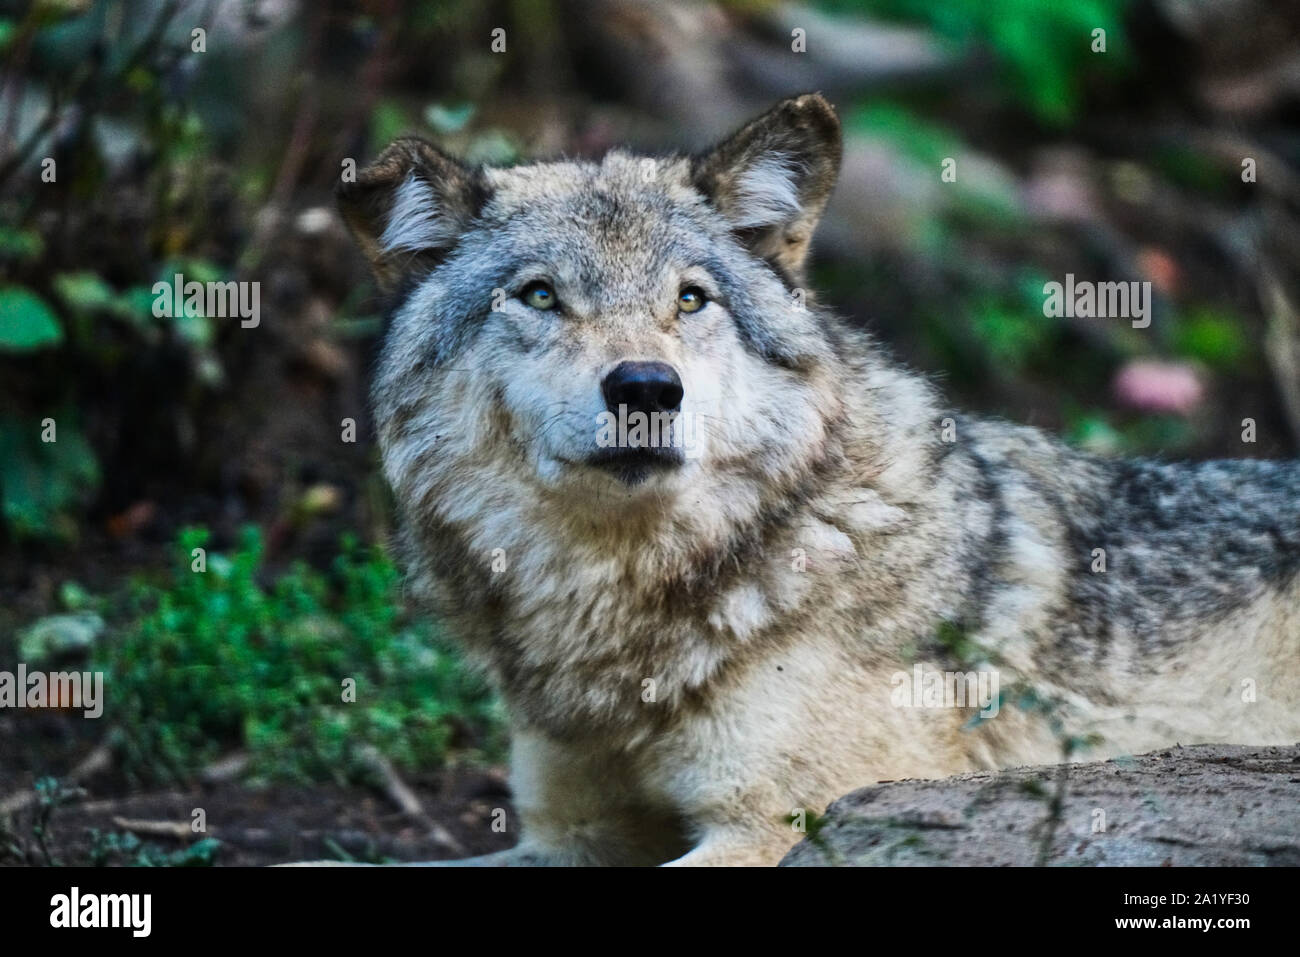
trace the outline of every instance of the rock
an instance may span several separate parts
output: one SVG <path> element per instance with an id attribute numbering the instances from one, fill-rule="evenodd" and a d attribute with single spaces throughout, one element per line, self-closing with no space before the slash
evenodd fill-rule
<path id="1" fill-rule="evenodd" d="M 790 851 L 780 866 L 871 865 L 1029 866 L 1034 864 L 1103 866 L 1126 865 L 1180 866 L 1300 865 L 1300 745 L 1267 747 L 1202 745 L 1167 749 L 1136 757 L 1100 762 L 973 773 L 940 780 L 909 780 L 877 784 L 855 791 L 833 803 L 806 839 Z M 1052 812 L 1059 793 L 1059 813 Z"/>

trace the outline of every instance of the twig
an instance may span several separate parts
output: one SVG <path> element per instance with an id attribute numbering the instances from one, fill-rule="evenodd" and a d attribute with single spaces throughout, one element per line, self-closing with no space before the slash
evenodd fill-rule
<path id="1" fill-rule="evenodd" d="M 391 763 L 374 746 L 366 746 L 360 750 L 359 756 L 364 766 L 375 773 L 380 779 L 384 793 L 404 814 L 429 829 L 429 838 L 452 852 L 462 855 L 467 853 L 465 848 L 441 825 L 428 816 L 415 793 L 402 779 Z"/>
<path id="2" fill-rule="evenodd" d="M 279 207 L 285 207 L 301 173 L 311 142 L 319 110 L 319 98 L 317 90 L 317 79 L 324 36 L 325 15 L 317 10 L 307 15 L 311 17 L 308 29 L 307 52 L 307 65 L 301 76 L 298 109 L 271 194 L 271 204 Z"/>
<path id="3" fill-rule="evenodd" d="M 101 743 L 81 762 L 62 778 L 63 783 L 76 784 L 109 768 L 112 764 L 112 750 L 109 744 Z M 38 798 L 37 792 L 33 789 L 27 789 L 11 795 L 0 802 L 0 817 L 6 817 L 35 803 Z"/>
<path id="4" fill-rule="evenodd" d="M 169 821 L 127 819 L 116 815 L 112 820 L 116 828 L 138 834 L 173 838 L 179 840 L 188 840 L 194 835 L 190 823 Z"/>
<path id="5" fill-rule="evenodd" d="M 1293 436 L 1300 443 L 1300 312 L 1273 271 L 1262 258 L 1258 281 L 1260 298 L 1267 317 L 1267 328 L 1265 338 L 1265 349 Z"/>
<path id="6" fill-rule="evenodd" d="M 1041 823 L 1043 834 L 1039 849 L 1036 866 L 1042 867 L 1048 865 L 1056 833 L 1062 820 L 1069 767 L 1068 752 L 1058 770 L 1057 785 L 1050 802 L 1047 816 Z"/>
<path id="7" fill-rule="evenodd" d="M 199 774 L 200 780 L 206 783 L 222 783 L 236 779 L 245 771 L 250 762 L 250 757 L 247 752 L 239 751 L 227 755 L 207 765 Z"/>
<path id="8" fill-rule="evenodd" d="M 69 85 L 72 94 L 66 98 L 75 103 L 85 89 L 90 91 L 82 121 L 87 121 L 98 109 L 102 101 L 156 49 L 163 35 L 180 8 L 180 0 L 169 0 L 160 10 L 144 39 L 136 46 L 112 75 L 107 77 L 97 77 L 98 70 L 82 70 Z M 0 164 L 0 186 L 25 163 L 30 152 L 34 150 L 41 140 L 61 120 L 64 98 L 57 91 L 51 94 L 51 105 L 42 121 L 24 143 Z"/>

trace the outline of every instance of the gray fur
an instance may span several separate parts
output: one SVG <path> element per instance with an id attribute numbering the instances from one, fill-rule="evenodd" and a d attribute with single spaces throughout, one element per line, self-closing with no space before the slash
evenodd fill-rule
<path id="1" fill-rule="evenodd" d="M 1194 742 L 1288 743 L 1300 737 L 1300 468 L 1295 463 L 1110 461 L 1083 455 L 1036 430 L 953 413 L 924 379 L 899 367 L 873 340 L 797 294 L 812 229 L 829 194 L 839 159 L 838 122 L 818 95 L 786 101 L 704 157 L 629 157 L 469 171 L 426 144 L 401 141 L 340 196 L 346 215 L 384 283 L 401 290 L 372 392 L 387 476 L 398 498 L 411 585 L 443 618 L 504 694 L 515 734 L 515 790 L 525 829 L 516 861 L 576 863 L 755 863 L 775 861 L 797 838 L 782 819 L 871 781 L 1059 759 L 1064 736 L 1092 736 L 1094 755 Z M 666 360 L 682 371 L 686 413 L 705 422 L 705 452 L 697 462 L 633 487 L 586 465 L 602 376 L 624 359 Z M 968 711 L 891 708 L 889 677 L 919 661 L 944 669 L 984 665 L 1049 707 L 1011 707 L 973 728 Z M 446 207 L 429 215 L 461 226 L 454 242 L 397 257 L 381 244 L 396 187 L 419 176 Z M 532 313 L 514 297 L 536 278 L 552 282 L 563 308 Z M 677 312 L 678 287 L 701 285 L 712 302 L 697 314 Z M 1106 571 L 1092 570 L 1094 548 L 1106 550 Z M 944 418 L 955 419 L 955 442 L 943 438 Z"/>

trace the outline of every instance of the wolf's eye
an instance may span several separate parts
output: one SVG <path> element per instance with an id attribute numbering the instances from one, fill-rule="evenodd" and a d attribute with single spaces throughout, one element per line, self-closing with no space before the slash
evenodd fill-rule
<path id="1" fill-rule="evenodd" d="M 702 290 L 694 286 L 690 286 L 681 290 L 678 297 L 679 310 L 688 313 L 698 312 L 706 304 L 707 298 Z"/>
<path id="2" fill-rule="evenodd" d="M 543 311 L 553 309 L 557 302 L 556 294 L 550 285 L 541 281 L 535 281 L 526 286 L 520 295 L 520 299 L 531 307 Z"/>

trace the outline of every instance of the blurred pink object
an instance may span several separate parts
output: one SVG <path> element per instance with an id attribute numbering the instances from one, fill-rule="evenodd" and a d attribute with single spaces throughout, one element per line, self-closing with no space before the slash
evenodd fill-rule
<path id="1" fill-rule="evenodd" d="M 1166 295 L 1172 295 L 1176 293 L 1181 277 L 1180 267 L 1170 254 L 1163 250 L 1155 247 L 1143 247 L 1136 256 L 1138 269 L 1144 278 L 1152 282 L 1156 289 Z"/>
<path id="2" fill-rule="evenodd" d="M 1204 397 L 1204 386 L 1192 367 L 1184 363 L 1138 360 L 1127 363 L 1118 373 L 1114 382 L 1114 393 L 1122 404 L 1142 411 L 1186 415 L 1195 409 Z"/>

